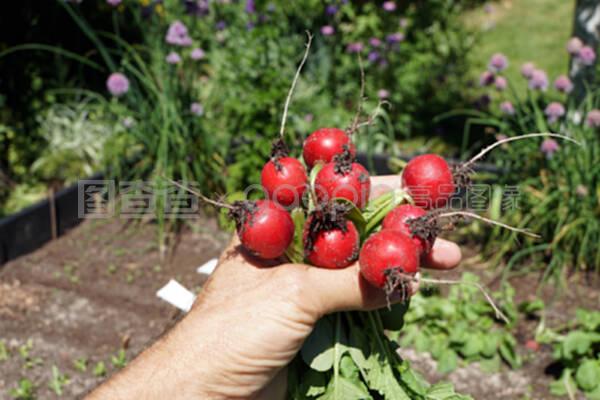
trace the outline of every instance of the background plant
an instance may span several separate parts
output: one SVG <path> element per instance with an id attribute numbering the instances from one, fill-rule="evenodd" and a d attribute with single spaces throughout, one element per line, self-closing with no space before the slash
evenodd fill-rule
<path id="1" fill-rule="evenodd" d="M 514 290 L 509 285 L 498 295 L 502 299 L 501 308 L 511 321 L 509 326 L 496 319 L 494 310 L 481 294 L 477 287 L 467 284 L 451 286 L 447 294 L 441 295 L 439 291 L 427 290 L 421 291 L 411 299 L 410 306 L 404 317 L 404 326 L 402 330 L 395 333 L 394 337 L 399 337 L 399 342 L 402 347 L 411 347 L 420 352 L 429 352 L 437 362 L 438 372 L 443 373 L 451 372 L 461 364 L 479 361 L 482 367 L 489 371 L 497 371 L 503 361 L 512 368 L 520 368 L 522 361 L 516 350 L 517 342 L 511 332 L 511 326 L 517 321 L 517 309 L 513 302 Z M 478 277 L 471 273 L 463 273 L 462 282 L 479 282 Z"/>
<path id="2" fill-rule="evenodd" d="M 514 66 L 529 77 L 520 82 L 503 81 L 504 71 L 484 72 L 481 79 L 483 86 L 497 86 L 492 93 L 495 99 L 491 111 L 475 113 L 474 122 L 493 128 L 489 131 L 497 137 L 509 137 L 530 132 L 552 132 L 564 134 L 580 142 L 580 146 L 551 139 L 524 141 L 509 144 L 492 155 L 495 162 L 507 172 L 500 175 L 497 187 L 491 191 L 490 212 L 495 218 L 502 214 L 502 219 L 518 227 L 527 227 L 542 236 L 543 241 L 535 241 L 527 238 L 517 241 L 513 234 L 495 229 L 489 231 L 486 250 L 495 263 L 507 259 L 509 273 L 517 263 L 527 259 L 538 265 L 544 265 L 545 278 L 564 276 L 566 266 L 582 270 L 597 270 L 600 266 L 600 252 L 595 244 L 600 240 L 600 195 L 597 190 L 600 179 L 600 138 L 598 134 L 598 116 L 596 109 L 600 106 L 597 91 L 591 91 L 583 102 L 577 103 L 568 96 L 573 86 L 568 77 L 548 77 L 545 72 L 532 66 Z M 518 189 L 518 201 L 510 206 L 503 202 L 502 192 L 508 185 Z M 524 97 L 517 94 L 512 88 L 523 82 L 529 86 Z"/>

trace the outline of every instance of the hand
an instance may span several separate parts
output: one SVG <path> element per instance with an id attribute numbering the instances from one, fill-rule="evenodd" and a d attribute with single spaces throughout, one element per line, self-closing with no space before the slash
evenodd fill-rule
<path id="1" fill-rule="evenodd" d="M 203 289 L 189 314 L 167 336 L 144 353 L 127 369 L 93 394 L 92 398 L 146 398 L 253 399 L 272 399 L 285 398 L 286 367 L 296 354 L 320 317 L 334 311 L 375 309 L 386 305 L 385 293 L 362 280 L 357 263 L 343 270 L 321 269 L 302 264 L 283 264 L 259 260 L 246 253 L 235 238 L 221 257 L 219 265 Z M 440 269 L 454 268 L 461 260 L 460 248 L 454 243 L 438 238 L 425 267 Z M 398 187 L 397 177 L 372 177 L 373 193 L 381 195 L 381 186 Z M 417 289 L 416 285 L 410 288 L 413 294 Z"/>

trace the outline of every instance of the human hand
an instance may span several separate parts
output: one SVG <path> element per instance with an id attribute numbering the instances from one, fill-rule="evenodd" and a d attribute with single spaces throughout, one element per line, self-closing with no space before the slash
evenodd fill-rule
<path id="1" fill-rule="evenodd" d="M 249 399 L 271 399 L 284 398 L 287 378 L 285 368 L 297 353 L 320 317 L 331 312 L 346 310 L 370 310 L 385 306 L 387 301 L 383 291 L 372 286 L 362 279 L 357 263 L 345 269 L 335 270 L 317 268 L 302 264 L 261 261 L 244 251 L 236 237 L 222 255 L 217 268 L 203 289 L 189 314 L 168 336 L 145 353 L 132 365 L 137 367 L 139 377 L 148 377 L 153 384 L 136 382 L 142 392 L 132 392 L 139 398 L 156 398 Z M 461 260 L 461 250 L 456 244 L 437 238 L 425 267 L 447 269 L 455 267 Z M 373 195 L 382 194 L 381 187 L 392 189 L 399 186 L 399 177 L 372 177 Z M 127 382 L 131 391 L 135 384 L 133 371 L 129 371 L 130 378 L 121 377 L 121 382 Z M 163 391 L 150 386 L 165 378 Z M 416 283 L 409 289 L 413 293 L 419 288 Z M 153 365 L 152 372 L 144 370 L 144 366 Z M 117 376 L 113 389 L 120 382 Z"/>

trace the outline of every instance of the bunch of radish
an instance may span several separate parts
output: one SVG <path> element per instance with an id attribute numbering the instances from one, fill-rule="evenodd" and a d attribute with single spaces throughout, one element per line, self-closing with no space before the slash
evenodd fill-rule
<path id="1" fill-rule="evenodd" d="M 443 284 L 458 283 L 453 281 L 421 278 L 419 272 L 422 260 L 427 258 L 438 235 L 461 218 L 477 219 L 532 236 L 527 230 L 514 228 L 471 212 L 449 208 L 451 197 L 460 189 L 468 189 L 473 165 L 490 151 L 500 145 L 511 141 L 542 136 L 550 136 L 574 141 L 562 135 L 537 133 L 508 138 L 493 143 L 468 161 L 452 166 L 441 156 L 434 154 L 419 155 L 409 161 L 401 173 L 401 186 L 371 200 L 371 178 L 368 171 L 357 161 L 353 135 L 363 126 L 371 123 L 372 117 L 360 123 L 364 90 L 364 73 L 361 66 L 361 91 L 356 115 L 349 128 L 318 128 L 305 138 L 299 158 L 292 157 L 284 139 L 286 117 L 293 91 L 307 57 L 312 38 L 310 34 L 306 51 L 294 78 L 285 103 L 278 139 L 274 142 L 270 159 L 265 162 L 261 174 L 261 185 L 264 190 L 264 199 L 238 201 L 228 204 L 213 200 L 176 182 L 171 182 L 197 195 L 206 202 L 229 210 L 229 216 L 234 220 L 241 246 L 257 258 L 310 264 L 316 268 L 341 269 L 358 262 L 361 275 L 370 284 L 385 291 L 389 298 L 408 300 L 407 289 L 412 281 Z M 384 334 L 384 328 L 399 329 L 403 322 L 403 310 L 389 308 L 387 315 L 378 311 L 363 313 L 337 313 L 323 317 L 317 324 L 289 369 L 289 390 L 292 399 L 318 398 L 371 398 L 368 392 L 377 392 L 380 398 L 430 399 L 429 391 L 435 392 L 435 386 L 428 388 L 425 383 L 415 386 L 415 376 L 398 356 L 395 346 Z M 499 319 L 507 320 L 484 289 L 478 283 L 472 283 L 482 291 Z M 339 375 L 345 359 L 344 370 L 349 370 L 348 359 L 356 373 L 348 376 Z M 341 356 L 340 352 L 351 347 L 353 352 L 350 358 Z M 322 382 L 320 390 L 301 382 Z M 452 391 L 445 398 L 463 399 Z M 403 302 L 402 306 L 405 311 L 409 302 Z M 334 352 L 340 356 L 333 359 Z"/>
<path id="2" fill-rule="evenodd" d="M 261 182 L 265 198 L 257 201 L 238 201 L 231 204 L 220 203 L 194 192 L 206 202 L 229 209 L 229 214 L 236 222 L 237 233 L 243 247 L 256 257 L 271 260 L 287 257 L 295 262 L 305 262 L 316 267 L 335 269 L 348 267 L 358 260 L 361 273 L 370 284 L 383 289 L 390 295 L 396 290 L 404 290 L 404 284 L 419 272 L 421 260 L 427 256 L 442 228 L 440 221 L 447 218 L 473 217 L 527 234 L 526 230 L 516 229 L 467 211 L 447 209 L 448 201 L 459 188 L 468 188 L 473 164 L 498 145 L 514 140 L 542 136 L 551 136 L 572 140 L 561 135 L 551 134 L 529 134 L 497 141 L 468 161 L 453 167 L 441 156 L 434 154 L 419 155 L 410 160 L 401 173 L 401 189 L 386 194 L 369 202 L 371 183 L 369 172 L 356 159 L 356 150 L 352 137 L 359 127 L 370 123 L 371 119 L 359 124 L 364 91 L 364 73 L 361 66 L 361 92 L 357 114 L 348 129 L 320 128 L 309 134 L 304 141 L 300 158 L 292 158 L 284 139 L 285 124 L 290 101 L 301 70 L 306 60 L 312 38 L 310 34 L 306 51 L 295 76 L 286 100 L 278 139 L 273 144 L 271 157 L 262 167 Z M 300 230 L 296 229 L 298 218 L 292 218 L 292 214 L 300 215 L 304 226 Z M 292 242 L 303 243 L 302 251 L 290 249 Z M 301 240 L 294 241 L 295 235 L 301 235 Z"/>

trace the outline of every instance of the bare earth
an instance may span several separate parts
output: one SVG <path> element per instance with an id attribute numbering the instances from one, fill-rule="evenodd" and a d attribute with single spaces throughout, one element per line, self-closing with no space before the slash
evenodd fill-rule
<path id="1" fill-rule="evenodd" d="M 128 361 L 173 325 L 182 314 L 155 296 L 156 291 L 172 277 L 195 292 L 199 291 L 206 278 L 196 273 L 196 267 L 219 254 L 230 236 L 221 231 L 213 219 L 203 218 L 182 234 L 173 256 L 161 263 L 156 243 L 155 228 L 152 224 L 132 225 L 120 220 L 87 221 L 64 236 L 33 253 L 0 267 L 0 342 L 5 341 L 9 356 L 4 362 L 0 351 L 0 399 L 10 399 L 9 390 L 16 387 L 20 379 L 27 378 L 36 384 L 38 399 L 79 398 L 120 368 L 118 353 L 123 350 Z M 418 354 L 410 349 L 402 349 L 401 354 L 432 381 L 451 380 L 459 391 L 484 400 L 531 398 L 536 399 L 552 399 L 546 388 L 552 377 L 545 372 L 551 361 L 550 349 L 543 347 L 536 353 L 528 352 L 523 346 L 521 350 L 527 360 L 522 370 L 512 371 L 505 367 L 497 374 L 482 372 L 476 364 L 462 367 L 447 376 L 435 374 L 435 363 L 428 355 Z M 599 303 L 597 292 L 575 283 L 566 301 L 553 302 L 551 318 L 555 322 L 568 320 L 578 305 L 595 307 Z M 528 276 L 513 283 L 521 300 L 531 295 L 536 283 L 536 276 Z M 50 388 L 53 365 L 68 378 L 60 395 Z M 518 329 L 517 336 L 521 344 L 531 337 L 536 322 L 523 320 Z M 478 271 L 482 275 L 491 281 L 492 273 Z M 544 292 L 544 298 L 551 299 L 554 293 Z M 104 363 L 105 373 L 97 364 Z M 477 271 L 478 265 L 468 267 Z"/>

